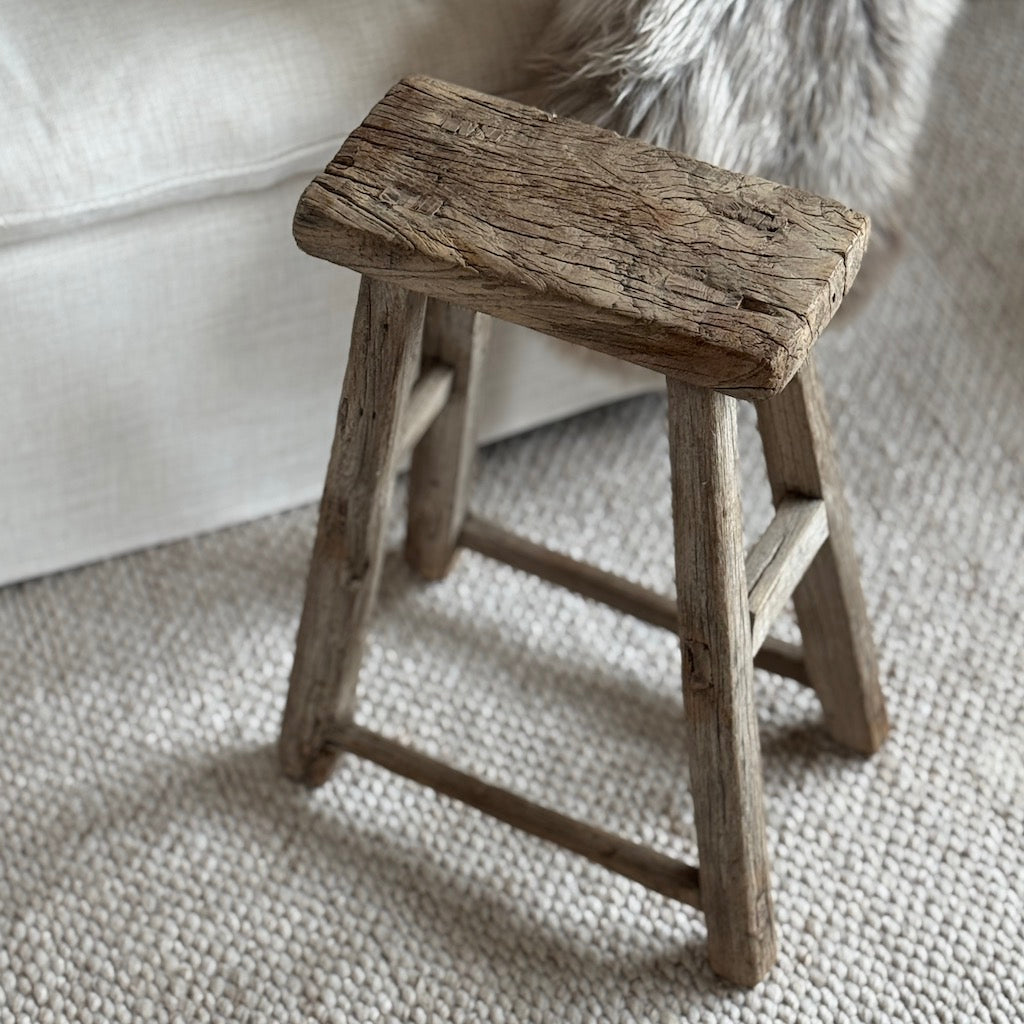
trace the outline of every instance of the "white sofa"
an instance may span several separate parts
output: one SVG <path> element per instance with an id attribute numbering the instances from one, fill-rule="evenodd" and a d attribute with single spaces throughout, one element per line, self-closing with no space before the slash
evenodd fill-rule
<path id="1" fill-rule="evenodd" d="M 379 96 L 404 73 L 423 72 L 499 93 L 522 84 L 522 58 L 546 18 L 551 0 L 76 0 L 72 5 L 9 0 L 0 19 L 0 535 L 0 583 L 17 580 L 314 501 L 321 487 L 343 369 L 354 294 L 355 276 L 300 255 L 290 237 L 290 218 L 300 191 Z M 653 376 L 502 324 L 493 346 L 483 435 L 489 440 L 657 384 Z"/>

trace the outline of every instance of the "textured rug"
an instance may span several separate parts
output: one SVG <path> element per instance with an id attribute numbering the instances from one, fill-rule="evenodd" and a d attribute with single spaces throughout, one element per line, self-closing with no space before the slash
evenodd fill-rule
<path id="1" fill-rule="evenodd" d="M 728 988 L 706 969 L 700 915 L 357 760 L 345 760 L 332 783 L 311 795 L 278 776 L 273 751 L 315 520 L 312 508 L 0 592 L 0 1022 L 221 1021 L 1014 1021 L 1024 1019 L 1024 383 L 1022 108 L 1024 7 L 1015 0 L 974 0 L 954 30 L 921 149 L 906 257 L 872 307 L 852 328 L 827 334 L 821 348 L 894 727 L 885 749 L 868 762 L 845 756 L 823 735 L 813 694 L 760 672 L 757 681 L 781 959 L 769 979 L 750 993 Z M 468 554 L 448 582 L 425 587 L 390 558 L 365 668 L 361 717 L 368 724 L 540 801 L 683 856 L 694 855 L 676 644 L 670 635 Z M 655 396 L 603 410 L 490 449 L 481 463 L 476 506 L 534 536 L 667 591 L 672 579 L 663 400 Z M 768 520 L 768 498 L 749 409 L 741 424 L 750 533 Z"/>

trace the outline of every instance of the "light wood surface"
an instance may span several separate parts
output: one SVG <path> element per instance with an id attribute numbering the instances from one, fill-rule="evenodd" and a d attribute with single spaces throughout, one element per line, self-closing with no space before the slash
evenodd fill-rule
<path id="1" fill-rule="evenodd" d="M 554 843 L 674 899 L 699 907 L 700 901 L 698 872 L 696 868 L 626 839 L 539 805 L 352 723 L 341 722 L 328 735 L 328 743 L 335 749 L 349 751 L 449 797 L 456 799 L 528 833 Z"/>
<path id="2" fill-rule="evenodd" d="M 425 578 L 437 581 L 449 572 L 456 556 L 456 541 L 465 517 L 477 444 L 480 384 L 491 327 L 491 317 L 434 299 L 428 303 L 423 339 L 423 355 L 426 374 L 441 366 L 452 372 L 451 394 L 414 452 L 409 477 L 408 520 L 405 554 L 408 563 Z"/>
<path id="3" fill-rule="evenodd" d="M 424 371 L 413 387 L 402 423 L 400 432 L 399 449 L 403 454 L 409 453 L 420 441 L 433 424 L 448 401 L 452 391 L 454 373 L 450 367 L 434 365 Z"/>
<path id="4" fill-rule="evenodd" d="M 888 721 L 879 679 L 877 659 L 860 580 L 860 574 L 819 376 L 812 357 L 784 393 L 756 405 L 769 477 L 777 507 L 792 495 L 825 499 L 830 535 L 794 592 L 794 602 L 801 631 L 808 674 L 822 704 L 826 727 L 838 743 L 864 754 L 875 752 L 888 734 Z"/>
<path id="5" fill-rule="evenodd" d="M 702 904 L 706 917 L 711 969 L 737 984 L 754 985 L 775 963 L 776 947 L 763 807 L 760 747 L 753 696 L 753 668 L 740 502 L 735 399 L 668 379 L 668 413 L 678 605 L 691 784 L 698 841 Z"/>
<path id="6" fill-rule="evenodd" d="M 696 383 L 756 398 L 783 388 L 838 307 L 857 272 L 868 235 L 868 219 L 833 201 L 712 166 L 577 122 L 560 120 L 535 109 L 424 78 L 401 81 L 377 104 L 301 198 L 294 221 L 295 239 L 306 252 Z"/>
<path id="7" fill-rule="evenodd" d="M 393 488 L 404 412 L 420 366 L 420 343 L 426 300 L 398 286 L 365 278 L 361 282 L 349 354 L 308 579 L 279 746 L 281 764 L 288 777 L 316 786 L 329 776 L 336 754 L 324 746 L 324 729 L 352 714 L 363 646 L 382 561 L 384 533 Z"/>
<path id="8" fill-rule="evenodd" d="M 828 535 L 828 523 L 824 501 L 788 495 L 781 500 L 771 524 L 747 555 L 746 571 L 753 649 L 759 649 L 778 615 L 787 602 Z"/>

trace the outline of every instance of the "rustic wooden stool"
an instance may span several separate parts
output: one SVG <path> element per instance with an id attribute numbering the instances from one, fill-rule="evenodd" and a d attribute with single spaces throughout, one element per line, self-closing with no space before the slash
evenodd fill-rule
<path id="1" fill-rule="evenodd" d="M 833 201 L 720 169 L 524 106 L 417 77 L 394 86 L 306 190 L 295 214 L 295 237 L 307 253 L 359 270 L 363 276 L 281 737 L 280 752 L 285 773 L 312 786 L 325 782 L 340 751 L 353 752 L 705 911 L 711 967 L 736 983 L 753 985 L 769 970 L 776 955 L 763 811 L 759 740 L 751 689 L 755 664 L 814 686 L 831 736 L 854 751 L 873 753 L 887 734 L 886 713 L 821 391 L 809 352 L 856 275 L 868 233 L 867 219 Z M 509 794 L 353 723 L 360 659 L 382 559 L 383 534 L 398 460 L 412 447 L 407 560 L 428 579 L 445 576 L 459 547 L 468 547 L 679 633 L 700 869 Z M 539 546 L 465 511 L 474 446 L 474 409 L 488 319 L 479 310 L 657 370 L 667 377 L 677 591 L 675 601 Z M 755 401 L 776 507 L 775 519 L 745 559 L 738 498 L 735 396 Z M 767 637 L 771 622 L 792 595 L 803 637 L 803 650 Z"/>

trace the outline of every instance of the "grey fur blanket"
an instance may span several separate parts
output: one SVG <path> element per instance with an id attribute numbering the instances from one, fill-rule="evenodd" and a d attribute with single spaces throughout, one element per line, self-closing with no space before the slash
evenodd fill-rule
<path id="1" fill-rule="evenodd" d="M 872 216 L 874 265 L 896 239 L 898 197 L 908 186 L 912 148 L 927 104 L 932 68 L 961 0 L 559 0 L 534 64 L 540 75 L 539 102 L 558 113 L 599 124 L 720 165 L 832 196 Z"/>

